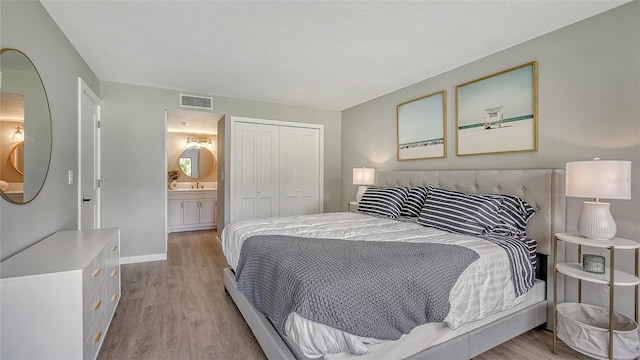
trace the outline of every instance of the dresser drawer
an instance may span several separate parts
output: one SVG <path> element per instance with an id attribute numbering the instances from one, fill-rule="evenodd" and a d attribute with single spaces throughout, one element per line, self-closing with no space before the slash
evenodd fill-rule
<path id="1" fill-rule="evenodd" d="M 106 286 L 100 286 L 92 295 L 89 301 L 84 304 L 83 309 L 83 339 L 91 338 L 91 332 L 102 314 L 109 305 L 108 299 L 106 297 Z"/>
<path id="2" fill-rule="evenodd" d="M 120 255 L 119 242 L 117 238 L 113 238 L 107 245 L 104 250 L 105 267 L 107 271 L 106 276 L 108 278 L 119 277 L 120 267 Z"/>
<path id="3" fill-rule="evenodd" d="M 83 351 L 83 358 L 92 360 L 96 358 L 99 350 L 106 334 L 107 317 L 105 311 L 102 311 L 100 315 L 96 320 L 94 325 L 89 332 L 89 336 L 85 340 Z"/>
<path id="4" fill-rule="evenodd" d="M 100 285 L 102 281 L 106 278 L 107 269 L 105 267 L 105 262 L 104 251 L 101 251 L 83 270 L 83 297 L 85 305 L 89 300 L 95 291 Z"/>
<path id="5" fill-rule="evenodd" d="M 107 305 L 105 310 L 108 316 L 112 315 L 120 298 L 120 280 L 121 276 L 119 239 L 115 236 L 105 248 L 105 262 L 107 270 L 106 281 L 106 297 Z"/>
<path id="6" fill-rule="evenodd" d="M 119 238 L 115 237 L 106 245 L 105 250 L 105 257 L 107 258 L 111 257 L 119 259 L 120 255 L 120 249 Z"/>

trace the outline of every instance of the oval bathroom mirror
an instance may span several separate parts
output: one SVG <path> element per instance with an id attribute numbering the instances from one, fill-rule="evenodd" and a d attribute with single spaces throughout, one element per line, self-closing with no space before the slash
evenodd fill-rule
<path id="1" fill-rule="evenodd" d="M 19 50 L 4 48 L 0 52 L 0 195 L 8 201 L 17 204 L 23 204 L 32 201 L 42 189 L 48 172 L 51 157 L 52 129 L 50 111 L 46 93 L 41 79 L 35 67 L 29 58 Z"/>
<path id="2" fill-rule="evenodd" d="M 216 158 L 214 153 L 205 148 L 190 148 L 183 151 L 178 160 L 180 169 L 184 175 L 194 179 L 201 179 L 211 174 L 215 170 L 216 164 Z"/>

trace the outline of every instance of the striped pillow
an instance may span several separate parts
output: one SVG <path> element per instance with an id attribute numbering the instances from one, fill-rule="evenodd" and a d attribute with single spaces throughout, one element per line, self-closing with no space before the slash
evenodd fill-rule
<path id="1" fill-rule="evenodd" d="M 416 186 L 414 187 L 406 187 L 408 192 L 408 196 L 401 210 L 401 216 L 405 216 L 418 217 L 424 204 L 426 198 L 428 193 L 427 187 L 421 186 Z"/>
<path id="2" fill-rule="evenodd" d="M 427 198 L 417 221 L 420 225 L 432 227 L 451 232 L 473 235 L 478 235 L 490 232 L 500 221 L 498 214 L 502 200 L 481 195 L 464 193 L 456 191 L 448 190 L 429 186 Z"/>
<path id="3" fill-rule="evenodd" d="M 526 237 L 523 241 L 526 245 L 529 251 L 529 253 L 530 261 L 534 269 L 537 267 L 537 254 L 536 256 L 537 248 L 537 243 L 535 239 L 526 239 Z"/>
<path id="4" fill-rule="evenodd" d="M 507 195 L 485 195 L 493 198 L 500 199 L 502 203 L 498 216 L 500 217 L 500 222 L 491 232 L 498 235 L 503 235 L 517 238 L 523 241 L 526 239 L 526 227 L 529 220 L 536 214 L 536 210 L 525 201 L 517 196 Z"/>
<path id="5" fill-rule="evenodd" d="M 398 218 L 404 203 L 407 199 L 408 192 L 405 188 L 397 187 L 368 187 L 358 205 L 358 211 L 366 214 L 391 218 Z"/>

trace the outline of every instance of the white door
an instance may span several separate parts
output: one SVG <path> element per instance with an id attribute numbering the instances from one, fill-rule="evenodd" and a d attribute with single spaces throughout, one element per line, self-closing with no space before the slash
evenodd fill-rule
<path id="1" fill-rule="evenodd" d="M 258 146 L 257 163 L 258 167 L 257 188 L 258 210 L 255 217 L 259 218 L 270 217 L 279 215 L 279 129 L 277 126 L 265 125 L 259 125 L 257 130 L 258 132 Z"/>
<path id="2" fill-rule="evenodd" d="M 232 221 L 246 219 L 273 216 L 278 216 L 279 210 L 279 128 L 275 126 L 237 122 L 236 126 L 232 154 L 234 166 L 232 204 Z"/>
<path id="3" fill-rule="evenodd" d="M 321 178 L 320 146 L 320 138 L 318 129 L 305 128 L 301 130 L 301 146 L 300 150 L 301 156 L 300 168 L 301 178 L 299 197 L 301 208 L 299 214 L 313 214 L 320 213 L 320 182 L 324 180 Z"/>
<path id="4" fill-rule="evenodd" d="M 301 203 L 300 199 L 302 178 L 301 167 L 302 155 L 300 151 L 302 144 L 301 129 L 293 127 L 280 127 L 280 134 L 280 215 L 285 216 L 293 215 L 302 213 Z"/>
<path id="5" fill-rule="evenodd" d="M 285 216 L 301 214 L 311 214 L 319 212 L 319 165 L 319 129 L 288 127 L 280 127 L 280 215 Z"/>
<path id="6" fill-rule="evenodd" d="M 78 80 L 79 98 L 78 114 L 79 130 L 78 146 L 79 152 L 79 169 L 78 180 L 79 198 L 78 225 L 79 229 L 93 229 L 100 228 L 100 187 L 101 183 L 100 164 L 100 98 L 95 94 L 80 77 Z"/>

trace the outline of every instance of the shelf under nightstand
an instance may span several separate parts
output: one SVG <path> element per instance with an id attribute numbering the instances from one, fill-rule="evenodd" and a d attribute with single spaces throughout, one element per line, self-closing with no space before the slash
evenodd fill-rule
<path id="1" fill-rule="evenodd" d="M 587 239 L 577 234 L 559 233 L 554 236 L 554 267 L 553 330 L 553 352 L 557 354 L 558 326 L 558 291 L 557 287 L 558 273 L 574 278 L 578 280 L 578 303 L 582 304 L 582 281 L 605 285 L 609 285 L 609 304 L 608 355 L 609 359 L 614 359 L 614 331 L 613 326 L 614 316 L 618 316 L 614 309 L 615 299 L 615 286 L 635 286 L 635 312 L 635 322 L 638 323 L 638 288 L 640 284 L 639 269 L 640 243 L 631 240 L 615 237 L 607 241 Z M 610 254 L 609 265 L 604 274 L 591 273 L 584 270 L 581 263 L 558 263 L 557 254 L 559 240 L 578 245 L 578 259 L 582 259 L 582 246 L 587 246 L 608 249 Z M 635 250 L 635 275 L 615 269 L 615 250 Z M 579 351 L 584 352 L 569 344 L 568 345 Z"/>

